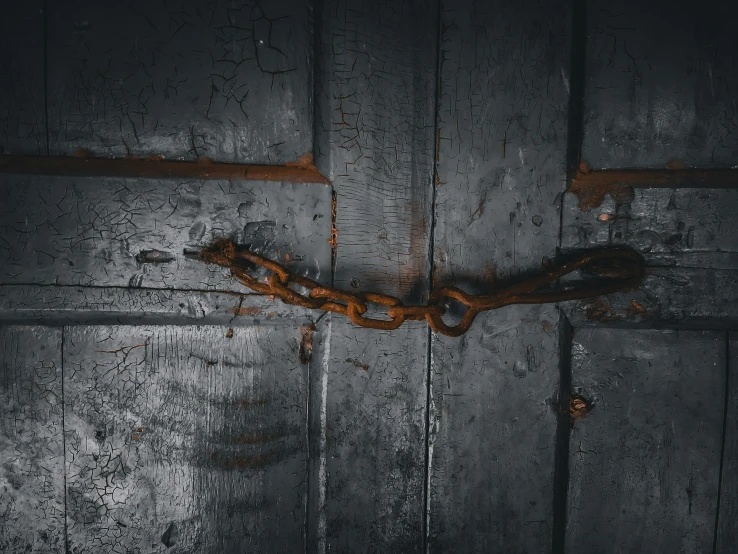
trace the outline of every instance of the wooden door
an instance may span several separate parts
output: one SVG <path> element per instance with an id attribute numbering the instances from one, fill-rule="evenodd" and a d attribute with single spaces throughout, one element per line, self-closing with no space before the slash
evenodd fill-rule
<path id="1" fill-rule="evenodd" d="M 0 260 L 0 551 L 7 552 L 649 552 L 729 553 L 736 550 L 737 460 L 735 238 L 738 234 L 736 76 L 731 6 L 624 3 L 616 10 L 604 1 L 489 3 L 343 0 L 247 2 L 189 0 L 115 3 L 30 1 L 5 5 L 0 26 Z M 423 303 L 434 288 L 453 283 L 472 293 L 486 291 L 496 280 L 521 278 L 561 252 L 624 243 L 644 254 L 649 270 L 640 290 L 559 305 L 512 306 L 482 315 L 460 339 L 433 334 L 424 322 L 408 322 L 395 332 L 356 328 L 346 317 L 283 305 L 247 289 L 221 269 L 184 256 L 225 236 L 326 285 L 395 295 L 407 303 Z"/>

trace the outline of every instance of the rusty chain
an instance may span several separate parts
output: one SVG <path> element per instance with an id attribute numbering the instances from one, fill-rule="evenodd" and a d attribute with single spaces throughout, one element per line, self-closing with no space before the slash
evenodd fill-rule
<path id="1" fill-rule="evenodd" d="M 481 312 L 513 304 L 531 304 L 550 303 L 588 298 L 637 288 L 645 275 L 644 262 L 639 254 L 627 247 L 614 247 L 589 251 L 547 268 L 544 272 L 515 283 L 501 287 L 490 294 L 473 295 L 453 286 L 444 287 L 432 292 L 426 305 L 406 306 L 398 298 L 383 294 L 363 292 L 354 293 L 323 285 L 313 280 L 289 271 L 281 264 L 248 250 L 237 247 L 230 239 L 215 241 L 210 247 L 200 250 L 195 256 L 203 262 L 229 268 L 232 276 L 254 291 L 277 298 L 288 304 L 338 313 L 348 317 L 352 322 L 361 327 L 384 330 L 397 329 L 406 321 L 426 320 L 433 331 L 448 336 L 457 337 L 467 332 L 477 315 Z M 560 278 L 577 270 L 588 270 L 600 276 L 600 280 L 582 281 L 549 291 L 542 291 L 543 287 L 555 285 Z M 445 306 L 448 299 L 463 304 L 467 309 L 457 325 L 447 325 L 442 318 L 447 311 Z M 385 306 L 387 319 L 365 317 L 370 303 Z M 257 266 L 272 272 L 263 282 L 248 274 Z M 301 287 L 308 291 L 307 296 L 295 290 L 291 286 Z"/>

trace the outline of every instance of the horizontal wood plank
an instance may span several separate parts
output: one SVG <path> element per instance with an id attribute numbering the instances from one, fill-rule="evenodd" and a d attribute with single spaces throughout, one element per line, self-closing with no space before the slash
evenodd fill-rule
<path id="1" fill-rule="evenodd" d="M 575 326 L 601 321 L 647 324 L 727 324 L 738 321 L 738 296 L 735 285 L 738 274 L 738 191 L 715 189 L 643 189 L 632 190 L 632 198 L 618 203 L 608 195 L 600 206 L 583 212 L 575 195 L 567 194 L 564 200 L 562 247 L 566 249 L 591 248 L 614 244 L 628 244 L 645 256 L 648 267 L 646 279 L 639 290 L 586 301 L 570 303 L 565 308 Z"/>
<path id="2" fill-rule="evenodd" d="M 197 250 L 217 238 L 228 237 L 260 254 L 288 264 L 294 270 L 326 283 L 330 282 L 331 264 L 331 190 L 329 185 L 239 181 L 161 180 L 111 178 L 4 175 L 0 177 L 0 261 L 0 284 L 44 284 L 250 291 L 229 277 L 229 270 L 186 258 L 184 250 Z"/>

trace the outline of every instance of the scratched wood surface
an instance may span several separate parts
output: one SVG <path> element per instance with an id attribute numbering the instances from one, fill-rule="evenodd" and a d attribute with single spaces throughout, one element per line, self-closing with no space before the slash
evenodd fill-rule
<path id="1" fill-rule="evenodd" d="M 71 154 L 82 148 L 97 155 L 132 156 L 160 155 L 178 159 L 210 158 L 218 161 L 274 164 L 293 161 L 312 151 L 312 102 L 309 94 L 312 71 L 312 35 L 307 3 L 299 0 L 230 2 L 226 0 L 161 0 L 118 3 L 79 0 L 72 2 L 48 2 L 48 70 L 50 153 Z"/>
<path id="2" fill-rule="evenodd" d="M 735 104 L 735 96 L 738 85 L 737 59 L 738 41 L 733 25 L 738 14 L 738 4 L 719 0 L 700 2 L 662 0 L 647 2 L 629 0 L 615 4 L 606 0 L 587 1 L 587 39 L 584 107 L 585 116 L 582 158 L 594 168 L 662 167 L 675 160 L 692 167 L 734 167 L 738 158 L 738 115 Z"/>
<path id="3" fill-rule="evenodd" d="M 26 326 L 0 327 L 0 551 L 9 554 L 32 552 L 65 553 L 65 544 L 63 414 L 62 391 L 61 330 Z"/>
<path id="4" fill-rule="evenodd" d="M 407 301 L 419 301 L 428 288 L 432 185 L 437 17 L 436 5 L 414 0 L 367 2 L 359 0 L 330 0 L 322 3 L 317 25 L 319 36 L 316 84 L 316 165 L 333 182 L 337 197 L 336 285 L 351 290 L 369 290 L 396 295 Z M 421 552 L 423 547 L 427 346 L 428 329 L 422 324 L 408 325 L 389 334 L 358 329 L 339 316 L 332 318 L 331 354 L 328 358 L 324 442 L 325 469 L 321 488 L 324 500 L 319 519 L 325 522 L 314 539 L 318 551 L 353 552 Z"/>
<path id="5" fill-rule="evenodd" d="M 635 189 L 631 200 L 618 204 L 608 195 L 600 206 L 587 211 L 580 211 L 575 195 L 567 194 L 564 200 L 562 247 L 566 249 L 590 248 L 612 244 L 628 244 L 644 255 L 648 265 L 647 278 L 638 291 L 620 294 L 589 302 L 574 303 L 567 308 L 575 324 L 589 324 L 600 321 L 649 324 L 654 322 L 687 324 L 723 321 L 727 323 L 738 321 L 738 297 L 735 285 L 738 266 L 738 219 L 735 214 L 738 206 L 738 191 L 711 189 Z"/>
<path id="6" fill-rule="evenodd" d="M 587 329 L 575 330 L 572 348 L 572 370 L 573 390 L 594 406 L 586 417 L 574 420 L 570 443 L 570 475 L 566 545 L 567 552 L 669 552 L 700 553 L 712 551 L 717 504 L 726 374 L 725 332 Z"/>
<path id="7" fill-rule="evenodd" d="M 727 363 L 727 386 L 722 469 L 722 475 L 720 491 L 718 523 L 716 530 L 715 554 L 727 554 L 738 550 L 738 376 L 738 333 L 732 331 L 728 336 Z"/>
<path id="8" fill-rule="evenodd" d="M 307 468 L 307 369 L 298 358 L 299 332 L 292 326 L 237 328 L 229 339 L 226 327 L 65 327 L 64 348 L 68 542 L 72 552 L 283 552 L 303 550 Z"/>
<path id="9" fill-rule="evenodd" d="M 2 175 L 0 179 L 0 190 L 4 201 L 0 206 L 0 282 L 12 284 L 49 284 L 192 289 L 248 290 L 229 278 L 227 270 L 185 258 L 184 252 L 207 246 L 213 239 L 227 237 L 265 256 L 285 262 L 297 271 L 327 283 L 330 278 L 331 189 L 329 185 L 260 182 L 256 181 L 193 181 L 109 178 Z"/>
<path id="10" fill-rule="evenodd" d="M 47 154 L 45 100 L 44 53 L 43 0 L 31 0 L 26 2 L 3 2 L 0 23 L 0 153 Z"/>
<path id="11" fill-rule="evenodd" d="M 442 57 L 439 114 L 439 150 L 434 263 L 434 288 L 451 282 L 475 294 L 489 288 L 496 279 L 514 279 L 523 272 L 540 270 L 542 259 L 556 253 L 559 225 L 556 196 L 564 191 L 571 10 L 568 3 L 527 1 L 506 6 L 463 1 L 443 6 L 441 44 Z M 469 333 L 460 339 L 432 337 L 432 388 L 429 487 L 429 552 L 547 552 L 551 545 L 556 421 L 554 405 L 558 382 L 558 314 L 554 307 L 511 307 L 479 317 Z"/>

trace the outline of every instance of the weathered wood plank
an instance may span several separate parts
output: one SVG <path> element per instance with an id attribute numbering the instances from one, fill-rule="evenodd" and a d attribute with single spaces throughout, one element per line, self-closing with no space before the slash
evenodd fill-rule
<path id="1" fill-rule="evenodd" d="M 44 26 L 44 0 L 30 0 L 22 2 L 3 2 L 0 24 L 0 153 L 47 154 L 47 147 L 45 103 Z"/>
<path id="2" fill-rule="evenodd" d="M 571 10 L 569 3 L 526 1 L 508 5 L 463 1 L 444 5 L 442 16 L 442 52 L 434 274 L 434 288 L 452 282 L 475 294 L 491 286 L 494 279 L 516 277 L 520 272 L 539 269 L 543 258 L 554 256 L 558 245 L 559 219 L 556 196 L 564 191 L 569 73 Z M 553 402 L 558 387 L 559 315 L 553 307 L 509 307 L 480 318 L 462 339 L 432 339 L 432 386 L 428 548 L 430 552 L 546 552 L 551 546 L 556 418 Z"/>
<path id="3" fill-rule="evenodd" d="M 721 482 L 715 554 L 728 554 L 738 550 L 738 333 L 732 332 L 729 336 L 728 350 L 727 385 L 725 423 Z"/>
<path id="4" fill-rule="evenodd" d="M 168 551 L 222 553 L 299 551 L 303 549 L 307 474 L 307 370 L 298 357 L 299 333 L 294 327 L 236 328 L 229 339 L 226 327 L 77 327 L 65 329 L 64 359 L 68 526 L 70 550 L 77 552 Z"/>
<path id="5" fill-rule="evenodd" d="M 62 389 L 61 330 L 38 327 L 1 327 L 0 332 L 0 551 L 9 554 L 33 552 L 65 553 L 65 543 L 63 415 Z"/>
<path id="6" fill-rule="evenodd" d="M 316 166 L 335 183 L 337 240 L 335 284 L 344 288 L 395 294 L 406 301 L 419 301 L 428 290 L 433 164 L 437 10 L 435 4 L 413 0 L 367 2 L 362 0 L 330 0 L 320 3 L 316 91 Z M 423 547 L 426 381 L 427 327 L 423 324 L 408 325 L 391 333 L 359 329 L 341 317 L 333 317 L 331 353 L 328 357 L 325 416 L 323 507 L 313 542 L 318 551 L 357 552 L 421 552 Z"/>
<path id="7" fill-rule="evenodd" d="M 288 305 L 266 296 L 253 294 L 235 295 L 213 292 L 176 291 L 165 289 L 151 289 L 96 287 L 2 285 L 0 289 L 0 321 L 6 324 L 15 323 L 53 325 L 103 324 L 152 325 L 160 324 L 181 325 L 218 325 L 239 326 L 258 325 L 309 324 L 321 317 L 324 312 Z"/>
<path id="8" fill-rule="evenodd" d="M 726 322 L 738 320 L 738 297 L 735 286 L 738 267 L 738 191 L 714 189 L 633 189 L 632 198 L 618 204 L 608 195 L 600 206 L 587 211 L 580 211 L 576 197 L 568 193 L 564 200 L 562 243 L 564 249 L 589 248 L 611 244 L 628 244 L 643 254 L 649 266 L 646 280 L 638 291 L 616 295 L 600 300 L 574 303 L 566 308 L 575 326 L 599 321 L 652 323 L 679 323 L 722 320 Z"/>
<path id="9" fill-rule="evenodd" d="M 570 443 L 570 476 L 566 546 L 568 552 L 669 552 L 702 553 L 712 551 L 717 502 L 725 386 L 725 333 L 710 332 L 592 329 L 575 330 L 572 351 L 573 389 L 593 407 L 583 420 L 575 418 Z"/>
<path id="10" fill-rule="evenodd" d="M 665 0 L 645 3 L 636 0 L 614 3 L 605 0 L 587 2 L 588 40 L 585 97 L 585 122 L 582 158 L 594 168 L 661 167 L 674 160 L 679 160 L 691 167 L 733 167 L 738 159 L 738 114 L 734 103 L 738 84 L 737 60 L 738 42 L 733 24 L 738 14 L 736 3 L 717 0 L 696 3 Z"/>
<path id="11" fill-rule="evenodd" d="M 184 256 L 184 250 L 201 248 L 216 238 L 231 237 L 238 243 L 251 245 L 255 251 L 281 261 L 289 259 L 294 269 L 327 283 L 330 278 L 331 189 L 329 185 L 230 181 L 134 180 L 117 178 L 63 177 L 5 175 L 0 177 L 0 190 L 4 201 L 0 205 L 0 282 L 11 284 L 46 284 L 194 289 L 247 290 L 229 277 L 226 269 L 208 266 Z"/>
<path id="12" fill-rule="evenodd" d="M 123 4 L 85 0 L 72 3 L 49 2 L 49 119 L 51 154 L 69 154 L 81 148 L 99 155 L 124 156 L 153 154 L 182 159 L 210 158 L 218 161 L 276 164 L 294 160 L 312 152 L 312 110 L 309 92 L 312 73 L 312 36 L 307 2 L 297 0 L 230 2 L 223 0 L 132 1 Z"/>

